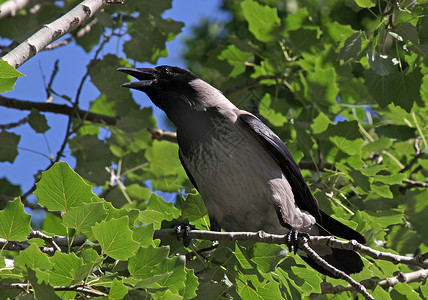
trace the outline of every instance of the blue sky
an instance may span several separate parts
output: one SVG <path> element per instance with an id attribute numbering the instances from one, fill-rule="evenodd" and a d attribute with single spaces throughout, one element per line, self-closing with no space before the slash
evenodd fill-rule
<path id="1" fill-rule="evenodd" d="M 51 75 L 55 61 L 59 59 L 59 71 L 54 81 L 53 88 L 57 93 L 67 95 L 74 98 L 80 81 L 86 71 L 86 66 L 94 55 L 94 51 L 88 54 L 73 43 L 54 50 L 41 52 L 21 66 L 18 70 L 27 76 L 18 79 L 14 90 L 3 94 L 6 97 L 30 101 L 44 102 L 46 98 L 43 77 L 45 77 L 46 85 Z M 9 130 L 22 136 L 19 143 L 19 154 L 13 164 L 6 162 L 0 162 L 0 177 L 6 177 L 11 183 L 22 186 L 23 192 L 29 189 L 34 183 L 33 175 L 40 169 L 45 169 L 49 162 L 49 155 L 55 156 L 63 140 L 66 128 L 67 120 L 66 116 L 49 113 L 44 113 L 51 128 L 44 134 L 37 134 L 28 124 Z M 219 10 L 222 1 L 216 0 L 203 1 L 197 0 L 174 0 L 172 8 L 164 13 L 164 18 L 171 18 L 185 23 L 185 27 L 175 40 L 167 44 L 169 57 L 159 59 L 158 64 L 163 64 L 185 66 L 185 62 L 179 57 L 184 48 L 183 39 L 191 34 L 191 28 L 197 25 L 201 18 L 216 20 L 227 20 L 229 15 Z M 6 124 L 17 121 L 28 115 L 29 111 L 21 111 L 0 107 L 0 124 Z M 87 80 L 84 86 L 80 103 L 81 109 L 89 109 L 89 103 L 97 98 L 99 94 L 98 90 Z M 117 50 L 121 51 L 121 46 L 117 48 L 118 40 L 112 40 L 102 52 L 102 56 L 108 53 L 118 54 Z M 137 93 L 134 98 L 142 106 L 152 105 L 143 93 Z M 68 162 L 71 167 L 75 167 L 75 161 L 68 148 L 65 152 L 66 156 L 63 160 Z M 163 113 L 155 107 L 154 113 L 158 120 L 158 126 L 162 128 L 166 125 L 161 123 Z M 66 100 L 56 97 L 53 103 L 62 104 L 67 104 Z M 137 67 L 145 66 L 149 64 L 137 64 Z M 7 41 L 0 40 L 1 44 L 7 44 Z"/>

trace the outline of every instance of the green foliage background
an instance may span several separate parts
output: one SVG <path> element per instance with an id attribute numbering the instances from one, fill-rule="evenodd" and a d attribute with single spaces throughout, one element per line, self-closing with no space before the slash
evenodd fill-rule
<path id="1" fill-rule="evenodd" d="M 225 24 L 203 21 L 186 42 L 188 47 L 184 55 L 192 71 L 221 90 L 236 105 L 257 114 L 280 136 L 302 167 L 302 171 L 322 209 L 365 235 L 369 247 L 403 255 L 417 255 L 428 251 L 428 161 L 427 157 L 428 111 L 428 7 L 426 1 L 385 1 L 325 1 L 233 0 L 224 2 L 223 9 L 231 13 L 232 19 Z M 49 235 L 86 236 L 87 240 L 83 245 L 65 248 L 50 256 L 39 247 L 52 245 L 38 237 L 30 239 L 28 248 L 18 252 L 1 249 L 0 256 L 14 259 L 14 268 L 8 268 L 0 260 L 0 284 L 29 283 L 36 299 L 79 298 L 85 291 L 55 291 L 53 287 L 78 285 L 113 299 L 146 297 L 155 299 L 232 298 L 254 299 L 349 298 L 352 294 L 320 295 L 320 283 L 347 284 L 342 281 L 322 276 L 307 266 L 298 256 L 288 255 L 285 248 L 277 245 L 242 243 L 220 243 L 216 251 L 194 256 L 188 252 L 212 246 L 212 241 L 193 241 L 189 250 L 176 240 L 152 240 L 154 229 L 167 228 L 174 222 L 187 220 L 198 229 L 208 230 L 209 223 L 202 200 L 195 192 L 178 160 L 176 143 L 153 140 L 146 127 L 157 127 L 150 108 L 140 109 L 127 89 L 118 88 L 130 77 L 115 71 L 118 66 L 131 66 L 134 61 L 156 63 L 159 57 L 168 55 L 164 44 L 178 35 L 183 23 L 161 18 L 162 13 L 172 5 L 170 1 L 126 1 L 124 5 L 112 5 L 96 15 L 98 22 L 87 35 L 75 40 L 86 52 L 100 45 L 107 32 L 124 32 L 131 37 L 123 43 L 124 58 L 109 54 L 93 59 L 87 67 L 91 81 L 102 94 L 91 102 L 90 112 L 120 117 L 115 125 L 101 125 L 73 117 L 67 142 L 76 160 L 74 172 L 65 162 L 57 162 L 41 174 L 36 174 L 37 187 L 34 192 L 40 205 L 48 211 L 42 225 L 43 232 Z M 0 237 L 9 241 L 25 241 L 31 230 L 30 216 L 24 212 L 24 204 L 28 205 L 25 192 L 22 198 L 0 204 Z M 0 20 L 0 36 L 14 40 L 60 13 L 69 10 L 70 3 L 44 3 L 41 10 L 30 16 L 19 14 L 12 18 Z M 419 283 L 400 283 L 389 289 L 376 288 L 371 292 L 376 299 L 428 299 L 428 284 L 423 281 Z M 371 278 L 385 279 L 399 272 L 410 273 L 413 268 L 363 257 L 365 269 L 352 277 L 359 281 Z M 17 155 L 18 135 L 3 129 L 0 133 L 0 161 L 12 163 Z M 11 90 L 21 74 L 0 60 L 0 92 Z M 36 132 L 45 132 L 50 129 L 42 112 L 32 110 L 28 122 Z M 20 196 L 23 192 L 4 178 L 0 180 L 0 192 L 5 198 Z M 177 193 L 175 204 L 167 202 L 155 194 L 144 184 L 149 179 L 155 190 Z M 26 298 L 20 289 L 3 290 L 0 298 Z M 102 193 L 98 196 L 91 191 L 94 186 L 101 187 Z M 114 169 L 115 178 L 105 171 L 105 167 Z M 71 105 L 78 105 L 78 99 L 70 99 Z"/>

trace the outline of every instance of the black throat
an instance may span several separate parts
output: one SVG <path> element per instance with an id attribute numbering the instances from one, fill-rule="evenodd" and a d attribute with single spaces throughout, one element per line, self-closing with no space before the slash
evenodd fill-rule
<path id="1" fill-rule="evenodd" d="M 183 122 L 177 126 L 177 138 L 180 149 L 185 156 L 189 155 L 193 149 L 202 143 L 210 142 L 214 138 L 218 138 L 219 135 L 223 134 L 222 127 L 218 125 L 229 121 L 225 117 L 220 114 L 217 108 L 213 107 L 208 109 L 205 111 L 195 112 L 197 111 L 190 112 L 184 115 Z"/>

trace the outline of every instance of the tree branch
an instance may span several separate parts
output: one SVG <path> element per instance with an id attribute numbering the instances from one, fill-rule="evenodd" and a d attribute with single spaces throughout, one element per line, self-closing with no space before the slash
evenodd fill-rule
<path id="1" fill-rule="evenodd" d="M 0 5 L 0 19 L 5 18 L 11 16 L 15 16 L 18 11 L 28 6 L 31 2 L 31 0 L 8 0 Z"/>
<path id="2" fill-rule="evenodd" d="M 177 136 L 175 132 L 167 131 L 161 129 L 155 128 L 147 128 L 147 129 L 152 136 L 153 139 L 159 140 L 163 140 L 175 143 L 177 143 Z"/>
<path id="3" fill-rule="evenodd" d="M 55 43 L 47 45 L 43 50 L 52 50 L 62 46 L 64 46 L 75 40 L 77 38 L 79 38 L 90 32 L 90 31 L 94 25 L 98 23 L 98 20 L 99 19 L 95 18 L 92 20 L 87 24 L 78 30 L 77 33 L 64 40 L 59 41 Z"/>
<path id="4" fill-rule="evenodd" d="M 27 242 L 9 241 L 5 239 L 1 238 L 0 239 L 0 248 L 5 250 L 16 251 L 22 251 L 28 248 L 31 245 Z M 39 247 L 40 251 L 47 254 L 51 256 L 55 254 L 55 249 L 52 247 Z"/>
<path id="5" fill-rule="evenodd" d="M 85 0 L 72 9 L 64 15 L 51 23 L 45 25 L 38 31 L 18 46 L 2 57 L 2 60 L 6 61 L 16 69 L 43 49 L 48 45 L 59 38 L 78 27 L 91 17 L 98 11 L 106 5 L 106 2 L 102 0 Z"/>
<path id="6" fill-rule="evenodd" d="M 397 284 L 401 282 L 401 283 L 422 282 L 428 278 L 428 269 L 424 269 L 409 273 L 405 273 L 399 272 L 398 276 L 387 278 L 382 280 L 370 279 L 360 283 L 369 289 L 375 289 L 376 286 L 380 286 L 383 288 L 387 288 L 392 287 Z M 350 285 L 344 286 L 340 285 L 334 286 L 330 283 L 324 281 L 321 285 L 321 294 L 335 294 L 347 291 L 351 292 L 356 290 Z"/>
<path id="7" fill-rule="evenodd" d="M 40 238 L 44 240 L 48 243 L 55 246 L 53 247 L 38 247 L 42 252 L 52 256 L 56 251 L 62 251 L 58 246 L 65 247 L 77 247 L 83 245 L 87 239 L 85 236 L 70 237 L 62 236 L 56 236 L 52 237 L 41 232 L 32 230 L 28 237 L 26 238 L 30 239 L 35 238 Z M 31 244 L 27 241 L 9 241 L 3 238 L 0 238 L 0 248 L 5 250 L 16 251 L 22 251 L 28 248 Z"/>
<path id="8" fill-rule="evenodd" d="M 410 257 L 398 255 L 373 249 L 363 245 L 354 240 L 348 241 L 339 240 L 331 236 L 310 236 L 308 243 L 310 245 L 325 245 L 329 247 L 355 251 L 369 256 L 373 258 L 392 262 L 395 264 L 400 263 L 428 269 L 428 257 L 428 253 L 415 257 Z M 192 230 L 188 232 L 188 238 L 193 239 L 213 240 L 222 241 L 246 241 L 267 243 L 274 244 L 286 244 L 287 242 L 286 235 L 269 234 L 262 231 L 256 232 L 221 232 L 197 230 Z M 155 239 L 176 235 L 176 230 L 172 228 L 170 229 L 165 229 L 155 230 L 154 235 Z"/>
<path id="9" fill-rule="evenodd" d="M 75 117 L 95 123 L 99 123 L 109 125 L 115 125 L 118 117 L 109 116 L 95 113 L 79 109 L 78 108 L 75 112 L 71 106 L 49 103 L 41 102 L 25 101 L 11 98 L 7 98 L 0 95 L 0 106 L 22 110 L 28 110 L 35 109 L 42 112 L 48 112 L 66 115 L 71 117 Z"/>
<path id="10" fill-rule="evenodd" d="M 403 182 L 406 183 L 406 186 L 403 187 L 403 189 L 407 189 L 412 187 L 416 187 L 427 188 L 428 186 L 428 182 L 416 181 L 408 179 L 404 179 Z"/>

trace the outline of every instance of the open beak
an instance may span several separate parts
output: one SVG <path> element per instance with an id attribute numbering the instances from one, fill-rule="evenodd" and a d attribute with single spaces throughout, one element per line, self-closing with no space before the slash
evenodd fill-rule
<path id="1" fill-rule="evenodd" d="M 121 67 L 116 70 L 122 72 L 123 72 L 132 76 L 139 80 L 137 81 L 136 81 L 125 83 L 121 85 L 123 87 L 137 89 L 141 90 L 148 87 L 157 82 L 157 78 L 155 69 L 151 68 L 133 68 Z"/>

